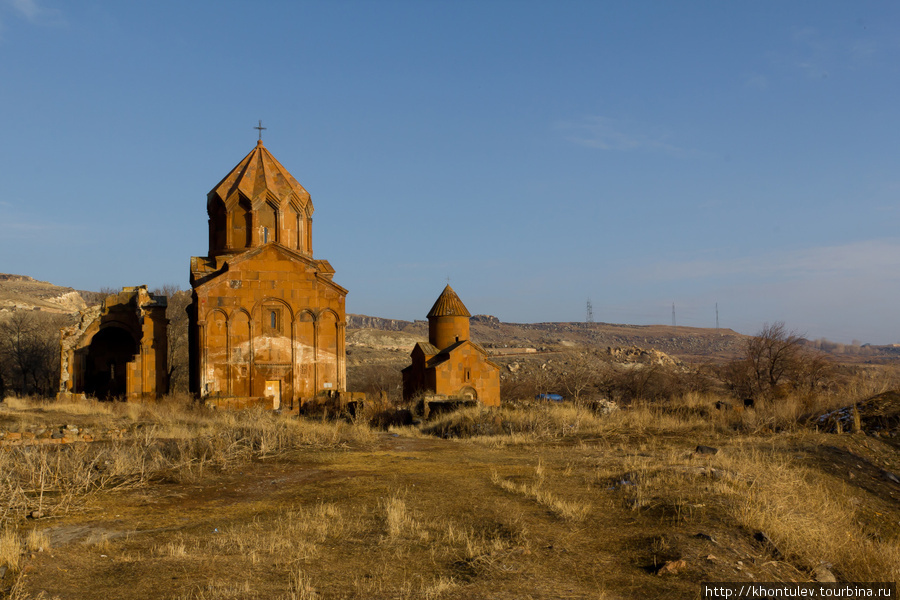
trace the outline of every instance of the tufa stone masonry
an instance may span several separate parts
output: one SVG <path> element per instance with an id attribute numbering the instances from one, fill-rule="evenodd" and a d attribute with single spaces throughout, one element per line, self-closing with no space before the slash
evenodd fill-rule
<path id="1" fill-rule="evenodd" d="M 263 145 L 262 139 L 207 195 L 208 256 L 190 258 L 192 302 L 188 309 L 190 389 L 195 396 L 213 406 L 237 408 L 253 405 L 296 411 L 313 400 L 351 401 L 356 394 L 346 394 L 345 305 L 347 290 L 333 281 L 334 270 L 326 260 L 312 258 L 312 217 L 314 208 L 309 194 Z M 150 294 L 144 285 L 108 296 L 101 305 L 82 310 L 78 325 L 61 330 L 61 395 L 85 395 L 105 399 L 157 398 L 168 392 L 166 298 Z M 412 364 L 402 371 L 404 400 L 422 396 L 438 402 L 481 403 L 488 406 L 500 406 L 499 366 L 489 359 L 485 349 L 469 340 L 469 312 L 448 284 L 428 314 L 429 342 L 416 344 L 411 354 Z"/>
<path id="2" fill-rule="evenodd" d="M 209 222 L 209 255 L 191 258 L 192 304 L 189 309 L 190 377 L 191 391 L 208 402 L 223 406 L 242 406 L 252 403 L 293 410 L 315 397 L 345 391 L 345 299 L 347 291 L 332 280 L 335 271 L 326 260 L 315 260 L 312 255 L 312 216 L 314 208 L 309 194 L 260 142 L 210 191 L 206 199 Z"/>
<path id="3" fill-rule="evenodd" d="M 167 339 L 166 298 L 149 294 L 146 286 L 124 287 L 120 293 L 107 296 L 100 305 L 81 311 L 78 324 L 61 330 L 61 363 L 60 394 L 87 395 L 102 399 L 121 397 L 128 399 L 156 398 L 167 393 Z"/>
<path id="4" fill-rule="evenodd" d="M 453 289 L 447 285 L 427 315 L 429 326 L 429 343 L 416 343 L 411 353 L 412 364 L 402 371 L 404 400 L 410 401 L 420 394 L 480 402 L 487 406 L 500 406 L 500 367 L 489 359 L 486 351 L 469 339 L 471 315 Z"/>

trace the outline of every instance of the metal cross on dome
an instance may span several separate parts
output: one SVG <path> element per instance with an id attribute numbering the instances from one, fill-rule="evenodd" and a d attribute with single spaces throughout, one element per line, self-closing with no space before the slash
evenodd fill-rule
<path id="1" fill-rule="evenodd" d="M 262 141 L 262 131 L 268 129 L 266 128 L 261 126 L 261 120 L 258 121 L 258 126 L 253 128 L 258 130 L 259 132 L 259 141 Z"/>

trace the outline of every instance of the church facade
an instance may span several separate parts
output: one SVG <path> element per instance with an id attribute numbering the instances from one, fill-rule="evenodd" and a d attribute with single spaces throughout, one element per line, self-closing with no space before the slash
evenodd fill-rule
<path id="1" fill-rule="evenodd" d="M 500 367 L 489 359 L 486 351 L 479 345 L 470 340 L 470 313 L 452 288 L 447 285 L 427 315 L 429 326 L 429 343 L 418 342 L 411 352 L 411 365 L 402 370 L 403 398 L 408 401 L 421 394 L 463 400 L 474 400 L 486 406 L 500 406 Z"/>
<path id="2" fill-rule="evenodd" d="M 313 205 L 309 194 L 260 142 L 210 191 L 206 199 L 209 222 L 208 256 L 191 258 L 192 303 L 189 309 L 190 376 L 191 392 L 215 404 L 238 407 L 257 402 L 272 408 L 295 409 L 318 394 L 346 390 L 345 338 L 345 298 L 348 291 L 333 281 L 334 270 L 327 261 L 312 258 L 312 223 Z"/>

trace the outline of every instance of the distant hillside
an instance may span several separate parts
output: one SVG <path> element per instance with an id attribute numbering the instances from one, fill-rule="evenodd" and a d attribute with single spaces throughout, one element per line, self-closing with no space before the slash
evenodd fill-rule
<path id="1" fill-rule="evenodd" d="M 687 362 L 724 362 L 738 358 L 744 354 L 748 337 L 732 330 L 663 325 L 634 325 L 575 322 L 549 322 L 529 324 L 506 323 L 491 315 L 476 315 L 471 318 L 471 338 L 492 352 L 495 356 L 522 353 L 529 349 L 539 352 L 555 352 L 575 347 L 589 347 L 601 349 L 634 347 L 658 350 Z M 368 346 L 373 350 L 409 351 L 417 340 L 428 340 L 428 323 L 422 320 L 412 321 L 384 319 L 361 315 L 348 315 L 348 345 L 356 347 L 359 358 L 369 357 L 359 352 L 362 346 Z M 840 362 L 854 363 L 895 361 L 900 359 L 900 347 L 840 344 L 821 341 L 805 341 L 809 346 L 832 356 Z M 384 333 L 377 336 L 354 334 L 350 343 L 350 333 L 377 330 Z"/>
<path id="2" fill-rule="evenodd" d="M 730 329 L 717 329 L 661 325 L 632 325 L 574 322 L 551 322 L 527 324 L 501 322 L 496 316 L 476 315 L 471 318 L 472 339 L 497 354 L 507 354 L 519 349 L 532 348 L 539 352 L 552 352 L 578 346 L 624 348 L 630 347 L 653 348 L 686 361 L 721 361 L 734 359 L 742 354 L 747 337 Z M 28 276 L 0 273 L 0 314 L 18 310 L 37 310 L 52 313 L 73 315 L 86 308 L 86 303 L 96 303 L 103 295 L 96 292 L 85 292 L 36 280 Z M 366 355 L 361 350 L 367 346 L 374 350 L 405 354 L 417 340 L 428 340 L 428 326 L 425 320 L 410 321 L 351 314 L 347 316 L 348 346 L 357 348 L 355 354 L 361 358 Z M 843 361 L 900 360 L 900 347 L 858 346 L 810 343 Z M 355 331 L 384 331 L 379 335 L 349 335 Z"/>
<path id="3" fill-rule="evenodd" d="M 746 336 L 729 329 L 709 329 L 688 327 L 620 325 L 604 323 L 552 322 L 529 324 L 505 323 L 490 315 L 477 315 L 471 318 L 471 335 L 473 340 L 499 355 L 501 349 L 521 349 L 532 348 L 540 352 L 553 352 L 578 346 L 603 347 L 629 347 L 654 348 L 687 361 L 696 360 L 729 360 L 741 354 Z M 428 336 L 428 325 L 426 321 L 406 321 L 382 319 L 359 315 L 348 315 L 348 330 L 365 329 L 395 332 L 396 340 L 391 340 L 391 334 L 381 335 L 373 346 L 397 349 L 406 346 L 410 349 L 417 339 L 426 340 Z M 372 338 L 356 334 L 353 338 L 357 345 Z"/>
<path id="4" fill-rule="evenodd" d="M 8 274 L 0 274 L 0 311 L 33 310 L 62 314 L 74 314 L 87 307 L 80 292 L 68 287 L 57 286 L 47 282 L 39 281 L 27 276 Z"/>

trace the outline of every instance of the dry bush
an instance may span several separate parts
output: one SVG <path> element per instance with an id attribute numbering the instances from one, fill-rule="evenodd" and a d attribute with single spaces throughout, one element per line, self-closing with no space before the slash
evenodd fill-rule
<path id="1" fill-rule="evenodd" d="M 211 551 L 217 554 L 249 557 L 254 564 L 263 560 L 277 564 L 289 565 L 296 561 L 314 560 L 318 557 L 321 549 L 326 543 L 349 536 L 359 536 L 366 530 L 361 515 L 349 514 L 330 503 L 320 503 L 314 507 L 294 509 L 284 513 L 260 515 L 251 521 L 222 529 L 207 541 L 202 549 L 188 548 L 186 552 L 200 554 Z"/>
<path id="2" fill-rule="evenodd" d="M 497 445 L 540 442 L 573 438 L 620 437 L 639 437 L 650 434 L 666 434 L 726 430 L 733 427 L 724 415 L 717 414 L 712 407 L 718 397 L 711 394 L 690 393 L 683 396 L 656 402 L 640 401 L 622 409 L 601 415 L 585 407 L 567 403 L 522 402 L 515 406 L 492 409 L 481 407 L 467 408 L 443 415 L 420 426 L 422 433 L 445 438 L 460 438 Z"/>
<path id="3" fill-rule="evenodd" d="M 5 528 L 0 535 L 0 566 L 7 566 L 10 570 L 14 571 L 18 570 L 23 550 L 23 545 L 18 533 L 14 529 Z"/>
<path id="4" fill-rule="evenodd" d="M 479 436 L 518 435 L 533 440 L 555 439 L 593 431 L 600 427 L 601 418 L 588 409 L 568 404 L 552 404 L 530 403 L 518 408 L 487 409 L 483 407 L 475 407 L 463 409 L 442 415 L 437 419 L 422 426 L 422 431 L 428 434 L 448 438 L 452 437 L 467 438 Z"/>
<path id="5" fill-rule="evenodd" d="M 766 323 L 757 335 L 747 339 L 744 358 L 727 364 L 720 371 L 721 378 L 732 395 L 737 398 L 752 398 L 758 401 L 779 401 L 786 396 L 793 393 L 813 395 L 832 388 L 835 383 L 835 368 L 832 362 L 822 354 L 810 348 L 798 334 L 788 330 L 782 321 L 771 324 Z"/>
<path id="6" fill-rule="evenodd" d="M 382 501 L 380 507 L 385 516 L 387 539 L 393 541 L 407 539 L 423 541 L 427 541 L 428 534 L 419 521 L 407 507 L 405 499 L 396 495 Z"/>
<path id="7" fill-rule="evenodd" d="M 263 410 L 231 411 L 212 411 L 164 403 L 135 404 L 121 403 L 101 403 L 96 405 L 102 423 L 117 417 L 116 423 L 130 423 L 123 438 L 101 443 L 86 444 L 9 446 L 0 456 L 0 522 L 15 521 L 32 511 L 55 513 L 65 512 L 87 495 L 98 490 L 146 485 L 153 480 L 166 479 L 183 482 L 196 480 L 208 473 L 230 469 L 254 458 L 277 455 L 301 448 L 331 448 L 373 440 L 373 434 L 366 426 L 337 422 L 324 422 L 285 418 Z"/>

